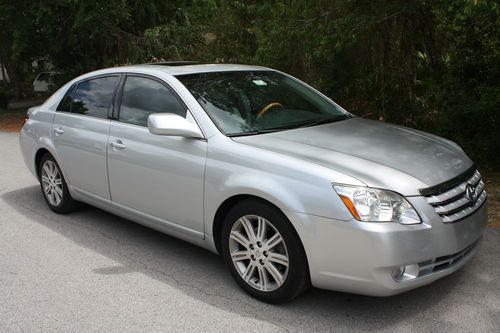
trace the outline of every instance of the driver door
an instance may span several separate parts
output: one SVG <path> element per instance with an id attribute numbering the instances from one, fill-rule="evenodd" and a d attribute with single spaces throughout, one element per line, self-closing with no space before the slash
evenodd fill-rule
<path id="1" fill-rule="evenodd" d="M 108 176 L 112 202 L 119 204 L 161 220 L 168 225 L 175 224 L 177 231 L 182 231 L 198 238 L 204 238 L 203 218 L 204 171 L 206 159 L 207 144 L 205 140 L 155 135 L 149 132 L 147 125 L 147 116 L 152 113 L 174 113 L 192 119 L 185 105 L 166 83 L 155 78 L 130 74 L 126 76 L 119 102 L 119 113 L 116 121 L 111 121 L 108 145 Z"/>

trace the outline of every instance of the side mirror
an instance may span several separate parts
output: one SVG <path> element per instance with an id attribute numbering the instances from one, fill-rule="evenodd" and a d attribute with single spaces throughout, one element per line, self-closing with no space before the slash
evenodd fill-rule
<path id="1" fill-rule="evenodd" d="M 176 114 L 168 113 L 156 113 L 154 114 L 150 114 L 147 121 L 148 129 L 152 134 L 168 136 L 177 136 L 189 138 L 204 138 L 202 133 L 197 125 L 188 121 L 187 119 Z"/>

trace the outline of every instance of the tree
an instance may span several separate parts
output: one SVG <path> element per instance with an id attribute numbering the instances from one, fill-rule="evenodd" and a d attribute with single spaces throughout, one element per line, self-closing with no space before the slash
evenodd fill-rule
<path id="1" fill-rule="evenodd" d="M 23 95 L 23 77 L 24 73 L 30 65 L 32 61 L 38 57 L 42 51 L 43 47 L 43 38 L 41 38 L 40 29 L 33 20 L 31 2 L 22 0 L 14 2 L 6 0 L 0 0 L 0 61 L 5 67 L 10 79 L 14 86 L 16 98 L 20 99 Z"/>
<path id="2" fill-rule="evenodd" d="M 440 1 L 418 0 L 295 0 L 96 0 L 91 3 L 83 0 L 54 0 L 49 3 L 0 0 L 0 56 L 16 86 L 17 96 L 21 95 L 23 77 L 34 58 L 49 55 L 54 64 L 70 76 L 102 67 L 156 60 L 195 60 L 211 62 L 234 62 L 259 64 L 283 70 L 301 78 L 318 88 L 355 114 L 428 130 L 459 141 L 478 161 L 500 164 L 496 144 L 499 140 L 500 60 L 500 5 L 495 0 L 446 0 Z"/>

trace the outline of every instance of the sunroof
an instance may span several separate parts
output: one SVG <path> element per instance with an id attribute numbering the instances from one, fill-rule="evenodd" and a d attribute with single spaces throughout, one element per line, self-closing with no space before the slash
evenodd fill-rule
<path id="1" fill-rule="evenodd" d="M 147 65 L 153 65 L 170 66 L 177 66 L 194 65 L 199 64 L 198 62 L 194 61 L 165 61 L 165 62 L 147 63 Z"/>

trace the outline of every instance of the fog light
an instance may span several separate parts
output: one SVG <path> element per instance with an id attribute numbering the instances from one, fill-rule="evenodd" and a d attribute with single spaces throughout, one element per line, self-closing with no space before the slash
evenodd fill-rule
<path id="1" fill-rule="evenodd" d="M 418 265 L 414 264 L 410 264 L 412 265 L 401 266 L 397 268 L 393 271 L 393 276 L 394 280 L 398 281 L 404 281 L 413 279 L 417 278 L 419 273 L 419 269 Z"/>
<path id="2" fill-rule="evenodd" d="M 394 271 L 393 275 L 394 279 L 398 280 L 401 279 L 405 272 L 405 267 L 407 266 L 401 266 Z"/>

